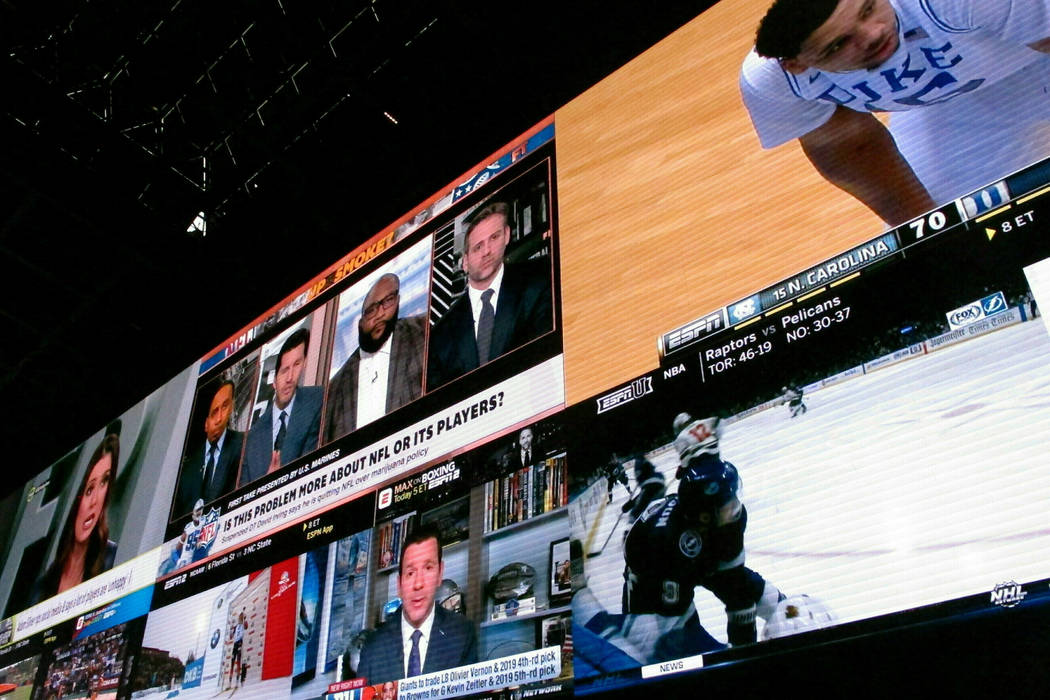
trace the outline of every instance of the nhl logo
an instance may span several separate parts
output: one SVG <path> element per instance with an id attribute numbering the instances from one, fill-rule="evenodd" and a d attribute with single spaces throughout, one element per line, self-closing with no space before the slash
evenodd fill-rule
<path id="1" fill-rule="evenodd" d="M 1023 601 L 1027 594 L 1023 587 L 1014 581 L 1009 581 L 1000 583 L 995 586 L 991 593 L 990 602 L 1001 607 L 1010 608 L 1014 607 Z"/>
<path id="2" fill-rule="evenodd" d="M 679 542 L 679 547 L 684 556 L 691 559 L 698 557 L 702 548 L 702 544 L 700 536 L 694 530 L 686 530 L 680 535 Z"/>

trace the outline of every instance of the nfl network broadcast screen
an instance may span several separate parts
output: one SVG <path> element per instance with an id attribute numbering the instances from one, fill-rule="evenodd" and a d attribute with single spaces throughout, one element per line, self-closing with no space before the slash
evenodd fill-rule
<path id="1" fill-rule="evenodd" d="M 282 697 L 351 700 L 587 694 L 902 628 L 1046 606 L 1050 542 L 1042 518 L 1050 490 L 1044 455 L 1050 430 L 1050 342 L 1042 310 L 1050 296 L 1050 148 L 1033 95 L 1045 90 L 1050 11 L 1042 0 L 995 5 L 956 0 L 841 0 L 828 18 L 804 10 L 763 21 L 773 0 L 719 3 L 500 150 L 322 272 L 185 371 L 100 428 L 4 502 L 0 688 L 29 697 Z"/>

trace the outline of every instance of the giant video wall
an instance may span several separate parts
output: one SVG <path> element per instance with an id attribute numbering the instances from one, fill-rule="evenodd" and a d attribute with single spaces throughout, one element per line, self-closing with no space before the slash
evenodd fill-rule
<path id="1" fill-rule="evenodd" d="M 1050 153 L 1004 110 L 995 148 L 938 163 L 935 187 L 928 160 L 945 147 L 923 137 L 923 155 L 900 148 L 931 199 L 888 228 L 867 202 L 828 182 L 796 140 L 765 149 L 755 93 L 773 67 L 748 54 L 766 1 L 718 4 L 359 246 L 38 474 L 4 504 L 0 681 L 26 697 L 211 697 L 226 690 L 260 698 L 431 698 L 502 692 L 584 694 L 924 623 L 1046 605 L 1050 540 L 1040 522 L 1050 486 L 1042 458 L 1050 430 L 1047 327 L 1039 310 L 1048 297 Z M 880 76 L 848 86 L 878 109 L 876 80 L 923 93 L 922 109 L 953 124 L 988 83 L 1015 101 L 1050 67 L 1033 48 L 1050 24 L 1041 1 L 964 17 L 931 3 L 845 2 L 849 21 L 874 32 Z M 784 70 L 776 109 L 797 100 L 824 114 L 854 107 L 841 85 L 812 95 Z M 962 70 L 1008 45 L 1008 68 L 980 79 Z M 871 117 L 892 129 L 909 116 Z"/>

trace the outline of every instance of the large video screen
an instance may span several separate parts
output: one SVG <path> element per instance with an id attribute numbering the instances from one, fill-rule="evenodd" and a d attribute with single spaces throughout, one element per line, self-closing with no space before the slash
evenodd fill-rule
<path id="1" fill-rule="evenodd" d="M 1046 532 L 1039 522 L 1050 485 L 1043 457 L 1050 421 L 1046 372 L 1050 341 L 1037 301 L 1045 298 L 1048 245 L 1036 223 L 1048 215 L 1046 192 L 968 224 L 957 224 L 865 264 L 857 262 L 879 242 L 846 253 L 664 336 L 680 349 L 666 355 L 664 368 L 565 412 L 586 438 L 579 459 L 592 469 L 575 473 L 571 510 L 572 540 L 580 542 L 573 602 L 577 691 L 631 682 L 782 650 L 806 637 L 815 644 L 932 620 L 1044 600 L 1050 573 Z M 732 327 L 722 323 L 736 312 L 745 318 Z"/>
<path id="2" fill-rule="evenodd" d="M 1040 508 L 1050 494 L 1043 456 L 1050 433 L 1049 339 L 1041 309 L 1050 297 L 1050 178 L 1043 117 L 1031 95 L 1043 92 L 1050 10 L 1042 0 L 995 5 L 943 0 L 778 1 L 764 0 L 719 3 L 373 236 L 135 406 L 116 417 L 100 416 L 98 430 L 3 502 L 0 676 L 17 696 L 324 698 L 330 700 L 588 694 L 896 632 L 907 626 L 956 623 L 1047 603 L 1050 546 Z"/>
<path id="3" fill-rule="evenodd" d="M 809 70 L 797 75 L 751 55 L 758 27 L 774 0 L 736 0 L 718 3 L 557 112 L 559 164 L 563 309 L 570 322 L 565 327 L 567 401 L 576 403 L 653 369 L 652 341 L 664 332 L 869 240 L 886 228 L 925 213 L 919 210 L 888 222 L 851 193 L 860 184 L 835 185 L 806 155 L 821 143 L 802 144 L 805 130 L 831 117 L 854 116 L 866 127 L 885 123 L 914 174 L 936 173 L 947 189 L 929 183 L 928 209 L 991 183 L 1050 154 L 1041 99 L 1048 59 L 1026 46 L 1050 35 L 1044 0 L 1004 3 L 932 0 L 780 4 L 841 9 L 835 35 L 851 53 L 865 36 L 896 37 L 897 51 L 877 67 L 844 74 Z M 867 140 L 832 163 L 851 176 L 890 173 Z M 616 359 L 598 363 L 592 359 L 609 354 L 609 300 L 614 300 L 616 324 Z M 804 19 L 780 16 L 770 26 L 791 28 Z M 768 140 L 754 120 L 777 127 L 775 140 Z M 988 192 L 987 204 L 1006 201 L 1000 193 Z"/>

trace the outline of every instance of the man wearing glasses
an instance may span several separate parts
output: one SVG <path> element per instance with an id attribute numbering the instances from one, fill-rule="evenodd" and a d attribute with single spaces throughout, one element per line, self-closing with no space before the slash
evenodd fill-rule
<path id="1" fill-rule="evenodd" d="M 424 350 L 424 318 L 420 316 L 398 318 L 400 281 L 397 275 L 387 272 L 376 281 L 365 296 L 358 325 L 359 345 L 331 380 L 325 429 L 325 442 L 346 434 L 391 412 L 419 397 L 422 390 L 422 362 Z"/>

